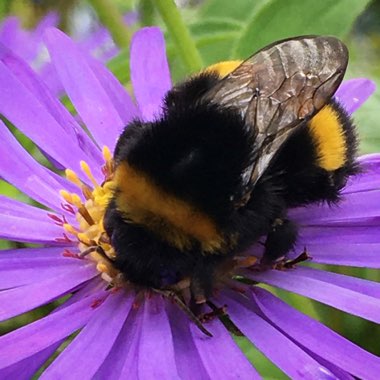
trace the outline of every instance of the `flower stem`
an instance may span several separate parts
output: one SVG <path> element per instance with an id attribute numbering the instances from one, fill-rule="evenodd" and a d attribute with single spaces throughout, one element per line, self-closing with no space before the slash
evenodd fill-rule
<path id="1" fill-rule="evenodd" d="M 188 28 L 185 24 L 179 11 L 175 4 L 174 0 L 156 0 L 154 3 L 157 9 L 166 25 L 169 32 L 174 42 L 187 69 L 191 72 L 199 71 L 203 66 L 202 59 Z"/>
<path id="2" fill-rule="evenodd" d="M 128 47 L 131 39 L 131 33 L 130 31 L 124 22 L 123 17 L 118 8 L 112 0 L 88 0 L 97 14 L 101 23 L 109 30 L 116 45 L 121 48 L 125 48 Z"/>
<path id="3" fill-rule="evenodd" d="M 0 3 L 0 17 L 3 18 L 4 18 L 6 14 L 7 14 L 9 10 L 9 6 L 8 2 L 4 1 L 3 1 L 1 2 Z"/>
<path id="4" fill-rule="evenodd" d="M 141 18 L 141 22 L 143 26 L 149 26 L 154 25 L 154 18 L 155 8 L 153 2 L 153 0 L 140 0 L 139 7 L 139 13 Z"/>

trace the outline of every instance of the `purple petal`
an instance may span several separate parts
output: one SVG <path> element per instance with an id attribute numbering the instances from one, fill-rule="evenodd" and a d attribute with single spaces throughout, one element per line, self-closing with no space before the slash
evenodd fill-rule
<path id="1" fill-rule="evenodd" d="M 65 257 L 63 255 L 64 248 L 56 248 L 50 247 L 48 248 L 31 248 L 0 251 L 0 289 L 5 289 L 38 282 L 43 278 L 53 278 L 69 272 L 79 266 L 84 264 L 77 259 Z"/>
<path id="2" fill-rule="evenodd" d="M 365 379 L 376 378 L 380 372 L 380 358 L 373 355 L 357 346 L 320 323 L 292 308 L 282 301 L 267 291 L 256 286 L 251 294 L 265 316 L 270 321 L 285 334 L 309 350 L 334 364 L 355 376 Z"/>
<path id="3" fill-rule="evenodd" d="M 346 279 L 335 283 L 325 282 L 323 277 L 317 278 L 312 278 L 310 274 L 305 272 L 304 269 L 299 267 L 293 270 L 284 271 L 272 270 L 261 273 L 253 273 L 249 276 L 255 280 L 299 294 L 326 304 L 351 314 L 356 315 L 374 322 L 380 323 L 380 299 L 367 295 L 366 291 L 373 291 L 373 287 L 363 283 L 355 288 L 351 280 Z M 355 286 L 358 280 L 356 278 Z"/>
<path id="4" fill-rule="evenodd" d="M 206 324 L 207 329 L 213 334 L 212 338 L 205 335 L 191 322 L 190 329 L 196 347 L 202 360 L 204 366 L 210 378 L 223 379 L 227 376 L 232 379 L 259 379 L 261 378 L 240 350 L 232 339 L 230 335 L 219 320 L 214 320 Z"/>
<path id="5" fill-rule="evenodd" d="M 353 193 L 343 195 L 342 201 L 338 205 L 329 207 L 328 205 L 314 205 L 307 207 L 298 208 L 289 212 L 289 217 L 297 221 L 301 225 L 325 225 L 331 223 L 342 221 L 347 224 L 354 222 L 357 219 L 376 217 L 380 216 L 380 182 L 379 184 L 379 190 L 375 190 L 368 192 L 363 197 L 363 193 Z"/>
<path id="6" fill-rule="evenodd" d="M 370 166 L 374 164 L 378 167 L 379 167 L 380 161 L 380 154 L 378 153 L 370 153 L 372 154 L 368 154 L 360 156 L 358 159 L 359 162 L 366 167 L 367 166 L 372 167 Z"/>
<path id="7" fill-rule="evenodd" d="M 129 344 L 129 349 L 120 376 L 121 379 L 128 377 L 135 378 L 178 378 L 174 357 L 174 352 L 170 328 L 163 301 L 158 296 L 145 301 L 144 306 L 139 308 L 136 318 L 137 319 L 136 332 L 131 338 Z"/>
<path id="8" fill-rule="evenodd" d="M 237 296 L 224 298 L 222 302 L 228 305 L 228 313 L 232 320 L 254 345 L 278 367 L 292 379 L 320 378 L 325 369 L 318 363 L 287 337 L 272 326 L 257 314 L 247 300 L 240 296 L 238 301 Z"/>
<path id="9" fill-rule="evenodd" d="M 33 376 L 44 363 L 54 352 L 58 347 L 57 345 L 54 345 L 54 351 L 50 346 L 41 351 L 35 354 L 17 362 L 12 365 L 5 367 L 7 368 L 0 369 L 0 379 L 6 379 L 29 380 L 33 378 Z"/>
<path id="10" fill-rule="evenodd" d="M 41 78 L 51 93 L 55 98 L 59 98 L 63 96 L 64 94 L 64 89 L 56 70 L 54 66 L 51 62 L 46 62 L 43 66 L 39 71 L 39 74 Z"/>
<path id="11" fill-rule="evenodd" d="M 345 81 L 341 84 L 335 95 L 336 100 L 344 107 L 349 114 L 351 114 L 357 110 L 372 94 L 376 90 L 376 86 L 374 82 L 368 79 L 364 78 L 358 78 Z"/>
<path id="12" fill-rule="evenodd" d="M 19 19 L 15 17 L 7 17 L 3 22 L 1 26 L 0 37 L 0 42 L 5 45 L 9 47 L 25 60 L 31 61 L 35 58 L 38 53 L 38 41 L 36 41 L 32 33 L 28 31 L 22 29 Z"/>
<path id="13" fill-rule="evenodd" d="M 139 117 L 140 115 L 139 111 L 128 93 L 122 85 L 112 73 L 103 65 L 95 59 L 89 56 L 88 58 L 88 62 L 90 66 L 93 71 L 109 97 L 114 107 L 117 111 L 123 123 L 124 127 L 134 119 Z M 118 136 L 123 130 L 118 130 Z"/>
<path id="14" fill-rule="evenodd" d="M 0 215 L 2 214 L 7 215 L 26 218 L 33 218 L 37 220 L 43 220 L 47 219 L 47 211 L 43 209 L 26 204 L 11 198 L 5 197 L 7 196 L 0 195 Z M 57 214 L 51 213 L 53 215 L 57 216 Z"/>
<path id="15" fill-rule="evenodd" d="M 37 219 L 31 218 L 18 217 L 0 214 L 0 239 L 31 243 L 54 244 L 58 244 L 56 239 L 62 237 L 63 229 L 47 219 L 46 222 Z"/>
<path id="16" fill-rule="evenodd" d="M 0 42 L 8 46 L 9 46 L 14 43 L 14 39 L 17 35 L 18 32 L 21 28 L 19 19 L 16 17 L 12 16 L 4 19 L 1 24 L 0 29 Z"/>
<path id="17" fill-rule="evenodd" d="M 60 204 L 62 201 L 59 192 L 63 186 L 54 178 L 52 173 L 34 160 L 17 141 L 4 124 L 0 122 L 0 154 L 0 176 L 7 181 L 32 198 L 56 211 L 62 211 Z"/>
<path id="18" fill-rule="evenodd" d="M 194 377 L 195 372 L 199 379 L 206 379 L 210 378 L 207 373 L 195 344 L 191 333 L 189 324 L 192 323 L 184 313 L 180 310 L 178 306 L 168 303 L 167 308 L 168 308 L 169 318 L 171 324 L 174 348 L 176 364 L 180 378 L 184 380 L 192 380 Z"/>
<path id="19" fill-rule="evenodd" d="M 107 357 L 93 378 L 95 380 L 102 380 L 108 378 L 110 373 L 110 368 L 112 368 L 112 375 L 114 379 L 124 379 L 121 372 L 131 350 L 135 350 L 132 354 L 131 365 L 129 368 L 128 378 L 137 378 L 137 362 L 136 357 L 133 357 L 138 346 L 139 334 L 142 319 L 141 310 L 134 310 L 132 309 L 116 341 Z"/>
<path id="20" fill-rule="evenodd" d="M 0 321 L 5 320 L 25 312 L 52 301 L 65 294 L 66 294 L 79 285 L 98 275 L 94 265 L 92 264 L 87 264 L 72 269 L 67 273 L 61 275 L 54 278 L 42 279 L 40 282 L 0 292 L 0 303 L 2 306 L 0 310 Z"/>
<path id="21" fill-rule="evenodd" d="M 300 266 L 297 270 L 297 275 L 336 285 L 346 289 L 349 289 L 356 292 L 364 294 L 368 296 L 380 299 L 380 283 L 335 273 L 303 266 Z"/>
<path id="22" fill-rule="evenodd" d="M 90 52 L 92 56 L 96 57 L 96 59 L 103 63 L 105 63 L 119 53 L 119 49 L 115 45 L 109 32 L 106 28 L 100 27 L 94 31 L 88 36 L 84 39 L 78 42 L 79 46 L 86 51 Z"/>
<path id="23" fill-rule="evenodd" d="M 140 335 L 137 347 L 131 349 L 136 351 L 135 361 L 137 361 L 138 377 L 142 379 L 153 379 L 178 378 L 177 370 L 175 360 L 171 329 L 166 311 L 164 302 L 161 297 L 157 296 L 145 300 L 141 317 L 142 321 L 140 331 Z M 122 375 L 128 373 L 128 358 L 122 371 Z"/>
<path id="24" fill-rule="evenodd" d="M 75 367 L 75 377 L 82 379 L 91 379 L 101 365 L 111 349 L 127 317 L 132 304 L 133 299 L 126 296 L 125 292 L 122 290 L 115 294 L 110 294 L 106 300 L 96 311 L 82 331 L 73 341 L 46 370 L 41 377 L 41 379 L 48 378 L 55 379 L 65 377 Z M 94 342 L 102 342 L 98 345 Z"/>
<path id="25" fill-rule="evenodd" d="M 43 34 L 47 28 L 56 27 L 58 26 L 59 22 L 59 14 L 55 12 L 50 12 L 44 16 L 41 20 L 36 27 L 34 31 L 35 38 L 41 41 L 42 39 Z"/>
<path id="26" fill-rule="evenodd" d="M 86 324 L 89 319 L 97 311 L 93 306 L 94 302 L 106 297 L 106 291 L 101 291 L 78 301 L 37 321 L 27 325 L 4 336 L 0 337 L 0 369 L 6 368 L 27 358 L 41 351 L 68 336 Z"/>
<path id="27" fill-rule="evenodd" d="M 108 41 L 112 41 L 109 31 L 105 28 L 101 26 L 94 31 L 93 31 L 87 36 L 83 39 L 79 41 L 78 40 L 78 44 L 83 50 L 88 51 L 94 53 L 95 51 L 95 57 L 96 55 L 96 49 L 97 49 L 102 46 L 101 45 L 106 43 Z"/>
<path id="28" fill-rule="evenodd" d="M 312 263 L 317 263 L 335 265 L 349 266 L 371 268 L 375 268 L 380 269 L 380 244 L 378 243 L 369 244 L 363 243 L 357 244 L 344 242 L 338 243 L 320 244 L 316 243 L 307 245 L 307 250 L 312 258 Z M 298 245 L 295 249 L 296 252 L 302 252 L 303 248 L 303 245 Z"/>
<path id="29" fill-rule="evenodd" d="M 334 364 L 309 351 L 309 350 L 305 349 L 306 352 L 312 357 L 316 360 L 332 374 L 332 376 L 329 374 L 325 374 L 325 379 L 328 380 L 332 379 L 337 380 L 354 380 L 354 378 L 352 375 L 341 369 Z"/>
<path id="30" fill-rule="evenodd" d="M 2 88 L 0 92 L 0 112 L 38 145 L 44 151 L 65 167 L 74 169 L 81 176 L 80 164 L 78 158 L 83 157 L 83 153 L 76 142 L 74 145 L 72 139 L 68 136 L 42 103 L 27 88 L 3 63 L 0 63 L 0 80 Z M 94 171 L 101 170 L 95 167 Z"/>
<path id="31" fill-rule="evenodd" d="M 370 191 L 374 190 L 379 189 L 380 177 L 380 154 L 371 154 L 359 157 L 358 161 L 361 165 L 362 173 L 359 174 L 350 178 L 346 186 L 343 191 L 344 193 L 348 193 Z"/>
<path id="32" fill-rule="evenodd" d="M 46 109 L 59 125 L 71 139 L 73 145 L 78 145 L 83 153 L 77 160 L 86 159 L 90 165 L 91 163 L 100 166 L 104 163 L 100 151 L 68 111 L 50 92 L 45 85 L 33 70 L 23 61 L 13 54 L 10 50 L 3 48 L 1 51 L 1 60 L 7 67 L 34 95 L 38 101 L 45 105 Z"/>
<path id="33" fill-rule="evenodd" d="M 105 145 L 112 149 L 121 130 L 124 124 L 111 99 L 89 64 L 88 58 L 73 41 L 60 31 L 55 29 L 49 29 L 45 35 L 46 43 L 57 71 L 67 93 L 87 127 L 100 147 Z"/>
<path id="34" fill-rule="evenodd" d="M 362 243 L 366 244 L 373 243 L 380 243 L 380 234 L 378 234 L 379 224 L 375 219 L 375 223 L 371 224 L 367 223 L 367 225 L 352 226 L 348 225 L 319 227 L 320 226 L 312 227 L 302 227 L 299 232 L 298 245 L 303 247 L 307 247 L 312 244 L 333 244 L 337 243 L 337 236 L 341 242 L 356 244 Z"/>
<path id="35" fill-rule="evenodd" d="M 170 77 L 170 73 L 166 56 L 164 36 L 158 27 L 147 27 L 136 32 L 132 38 L 130 58 L 131 78 L 136 99 L 144 121 L 151 121 L 160 115 L 163 99 L 166 94 L 172 87 Z"/>
<path id="36" fill-rule="evenodd" d="M 64 338 L 56 342 L 41 351 L 34 354 L 22 360 L 17 362 L 10 366 L 0 371 L 0 378 L 11 378 L 9 379 L 18 378 L 25 378 L 25 380 L 29 380 L 35 373 L 60 346 L 64 342 Z M 96 294 L 100 291 L 104 289 L 104 282 L 97 279 L 93 279 L 88 282 L 65 302 L 55 309 L 52 313 L 56 313 L 87 297 L 94 296 L 93 300 L 97 301 Z M 103 293 L 99 293 L 99 296 L 103 296 Z"/>

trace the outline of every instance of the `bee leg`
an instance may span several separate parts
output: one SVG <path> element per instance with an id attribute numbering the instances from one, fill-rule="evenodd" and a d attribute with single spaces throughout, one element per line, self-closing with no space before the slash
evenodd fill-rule
<path id="1" fill-rule="evenodd" d="M 310 256 L 306 248 L 307 247 L 305 247 L 302 253 L 294 259 L 286 261 L 281 266 L 286 269 L 291 269 L 296 267 L 296 265 L 300 263 L 305 261 L 312 260 L 312 256 Z M 279 268 L 280 270 L 281 268 L 281 267 Z"/>
<path id="2" fill-rule="evenodd" d="M 204 255 L 196 262 L 191 280 L 190 288 L 193 300 L 197 304 L 204 304 L 212 295 L 213 291 L 214 277 L 214 273 L 216 264 L 221 258 L 217 256 Z"/>
<path id="3" fill-rule="evenodd" d="M 190 307 L 186 305 L 179 295 L 175 292 L 171 290 L 167 290 L 157 289 L 153 288 L 152 290 L 157 293 L 171 300 L 177 304 L 177 305 L 189 318 L 199 329 L 201 331 L 206 335 L 210 337 L 214 336 L 204 327 L 202 322 L 193 311 Z"/>
<path id="4" fill-rule="evenodd" d="M 196 304 L 200 305 L 205 303 L 207 299 L 206 294 L 205 296 L 204 288 L 199 278 L 193 278 L 191 282 L 191 287 L 190 285 L 191 290 L 192 298 Z"/>
<path id="5" fill-rule="evenodd" d="M 279 259 L 284 257 L 293 247 L 296 241 L 297 237 L 297 228 L 295 224 L 291 221 L 287 219 L 283 219 L 277 218 L 273 223 L 271 229 L 268 234 L 265 244 L 265 249 L 263 257 L 261 261 L 261 265 L 271 265 Z"/>

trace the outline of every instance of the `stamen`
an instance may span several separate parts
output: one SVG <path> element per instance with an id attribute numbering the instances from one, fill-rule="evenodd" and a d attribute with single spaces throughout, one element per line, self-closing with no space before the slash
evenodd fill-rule
<path id="1" fill-rule="evenodd" d="M 105 298 L 100 298 L 102 299 L 96 299 L 92 302 L 91 307 L 92 308 L 96 308 L 98 307 L 104 302 Z"/>
<path id="2" fill-rule="evenodd" d="M 102 153 L 106 163 L 107 163 L 113 160 L 112 155 L 110 149 L 106 146 L 104 146 L 102 150 Z"/>
<path id="3" fill-rule="evenodd" d="M 75 215 L 75 211 L 71 205 L 67 203 L 65 204 L 66 203 L 61 203 L 61 206 L 63 210 L 70 213 Z"/>
<path id="4" fill-rule="evenodd" d="M 106 180 L 110 180 L 112 177 L 114 170 L 114 165 L 112 155 L 108 147 L 104 146 L 103 149 L 102 153 L 106 163 L 105 162 L 105 166 L 102 168 L 105 176 Z"/>
<path id="5" fill-rule="evenodd" d="M 80 198 L 77 194 L 73 193 L 71 195 L 72 202 L 71 203 L 78 208 L 83 207 L 83 204 Z"/>
<path id="6" fill-rule="evenodd" d="M 78 236 L 79 234 L 78 232 L 71 224 L 65 223 L 63 226 L 66 232 L 70 233 L 71 235 Z"/>
<path id="7" fill-rule="evenodd" d="M 83 183 L 81 190 L 82 190 L 82 194 L 83 194 L 86 200 L 94 199 L 91 188 L 84 184 Z"/>
<path id="8" fill-rule="evenodd" d="M 108 268 L 106 264 L 103 262 L 99 262 L 97 265 L 97 270 L 100 272 L 106 272 Z"/>
<path id="9" fill-rule="evenodd" d="M 95 224 L 95 222 L 89 213 L 86 207 L 84 205 L 78 209 L 78 211 L 90 226 Z"/>
<path id="10" fill-rule="evenodd" d="M 95 188 L 99 188 L 100 186 L 94 177 L 91 170 L 89 166 L 85 161 L 81 161 L 80 164 L 82 170 L 90 180 L 93 185 Z"/>
<path id="11" fill-rule="evenodd" d="M 64 253 L 63 251 L 62 256 L 67 257 L 79 259 L 80 257 L 79 255 L 73 252 L 68 249 L 64 249 Z"/>
<path id="12" fill-rule="evenodd" d="M 73 239 L 72 241 L 64 232 L 63 235 L 62 233 L 63 237 L 64 238 L 59 237 L 61 238 L 55 238 L 55 241 L 61 243 L 73 243 Z"/>
<path id="13" fill-rule="evenodd" d="M 60 190 L 60 194 L 65 201 L 70 204 L 73 204 L 72 197 L 72 196 L 68 191 L 64 190 Z"/>
<path id="14" fill-rule="evenodd" d="M 54 214 L 48 213 L 47 216 L 53 220 L 56 225 L 63 227 L 64 224 L 67 223 L 66 217 L 64 215 L 60 216 L 58 216 Z"/>
<path id="15" fill-rule="evenodd" d="M 92 246 L 96 244 L 93 240 L 89 239 L 87 235 L 84 233 L 78 233 L 77 236 L 78 240 L 82 243 L 87 246 Z"/>
<path id="16" fill-rule="evenodd" d="M 66 169 L 65 172 L 66 177 L 67 179 L 81 189 L 82 183 L 78 176 L 77 175 L 74 171 L 70 169 Z"/>

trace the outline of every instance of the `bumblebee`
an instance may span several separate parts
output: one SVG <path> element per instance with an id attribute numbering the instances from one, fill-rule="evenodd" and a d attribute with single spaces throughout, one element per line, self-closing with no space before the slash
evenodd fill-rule
<path id="1" fill-rule="evenodd" d="M 119 138 L 114 154 L 115 170 L 114 174 L 115 190 L 106 212 L 104 226 L 116 253 L 114 266 L 119 269 L 126 279 L 137 286 L 162 290 L 171 288 L 187 279 L 194 302 L 202 305 L 211 296 L 218 271 L 254 243 L 264 238 L 264 252 L 261 262 L 263 268 L 281 258 L 291 251 L 297 239 L 297 225 L 286 216 L 289 208 L 319 202 L 337 202 L 349 176 L 355 174 L 358 169 L 354 161 L 356 150 L 356 139 L 354 127 L 344 109 L 332 98 L 343 78 L 348 62 L 348 51 L 344 44 L 336 38 L 319 36 L 302 36 L 276 42 L 262 49 L 243 62 L 227 62 L 212 66 L 171 89 L 165 98 L 162 116 L 151 122 L 135 120 L 126 127 Z"/>

